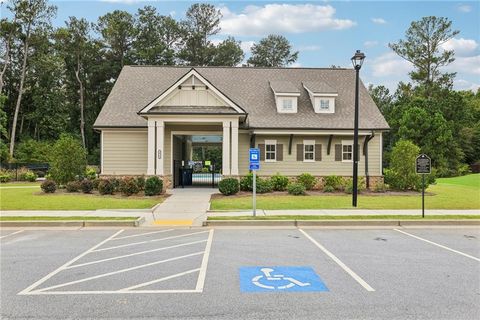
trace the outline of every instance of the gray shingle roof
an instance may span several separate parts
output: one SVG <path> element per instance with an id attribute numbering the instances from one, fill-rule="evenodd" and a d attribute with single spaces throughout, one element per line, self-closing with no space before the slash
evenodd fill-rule
<path id="1" fill-rule="evenodd" d="M 248 113 L 248 127 L 255 128 L 342 129 L 353 129 L 354 107 L 355 70 L 350 69 L 281 68 L 252 68 L 240 67 L 236 68 L 220 67 L 194 67 L 197 71 L 219 90 Z M 189 71 L 192 67 L 134 66 L 126 66 L 122 70 L 94 125 L 96 128 L 107 127 L 147 127 L 147 121 L 136 113 L 160 95 Z M 302 83 L 324 83 L 337 91 L 334 114 L 319 114 L 315 113 L 306 90 L 302 87 Z M 289 82 L 298 88 L 300 92 L 298 99 L 298 114 L 278 114 L 276 108 L 274 94 L 271 89 L 270 82 L 285 81 Z M 362 83 L 360 87 L 360 128 L 367 129 L 387 129 L 388 125 Z"/>
<path id="2" fill-rule="evenodd" d="M 273 90 L 278 94 L 279 93 L 300 93 L 300 89 L 294 84 L 288 81 L 269 81 L 270 85 Z"/>
<path id="3" fill-rule="evenodd" d="M 325 93 L 325 94 L 329 93 L 330 94 L 334 93 L 338 93 L 336 89 L 330 86 L 324 82 L 308 81 L 304 81 L 303 83 L 304 87 L 308 88 L 312 93 L 317 94 Z"/>

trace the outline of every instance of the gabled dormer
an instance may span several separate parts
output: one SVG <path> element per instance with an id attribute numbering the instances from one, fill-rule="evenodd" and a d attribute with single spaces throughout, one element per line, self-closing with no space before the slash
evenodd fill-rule
<path id="1" fill-rule="evenodd" d="M 327 84 L 323 82 L 315 82 L 307 81 L 302 83 L 304 88 L 306 89 L 309 94 L 310 99 L 315 112 L 316 113 L 335 113 L 335 100 L 339 93 L 333 88 Z"/>
<path id="2" fill-rule="evenodd" d="M 300 90 L 294 85 L 290 82 L 286 81 L 270 81 L 270 86 L 274 94 L 278 114 L 279 113 L 297 113 L 298 98 L 300 95 Z"/>

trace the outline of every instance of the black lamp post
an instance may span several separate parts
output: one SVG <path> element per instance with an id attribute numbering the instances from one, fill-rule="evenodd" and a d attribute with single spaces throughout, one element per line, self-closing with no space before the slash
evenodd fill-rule
<path id="1" fill-rule="evenodd" d="M 354 68 L 356 72 L 355 102 L 354 125 L 353 155 L 353 179 L 352 202 L 352 206 L 357 207 L 358 181 L 358 164 L 359 150 L 358 146 L 359 114 L 359 72 L 362 66 L 365 56 L 360 50 L 357 50 L 355 54 L 351 59 Z"/>

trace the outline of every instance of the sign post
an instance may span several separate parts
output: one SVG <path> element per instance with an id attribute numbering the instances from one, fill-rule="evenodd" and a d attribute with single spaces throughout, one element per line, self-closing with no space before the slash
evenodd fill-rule
<path id="1" fill-rule="evenodd" d="M 255 218 L 256 214 L 256 171 L 260 169 L 260 150 L 257 148 L 250 148 L 249 151 L 249 168 L 253 173 L 253 197 L 252 201 L 253 215 Z"/>
<path id="2" fill-rule="evenodd" d="M 431 159 L 425 154 L 420 154 L 416 159 L 416 173 L 422 175 L 422 218 L 426 217 L 425 216 L 425 207 L 424 203 L 425 191 L 425 175 L 431 173 Z"/>

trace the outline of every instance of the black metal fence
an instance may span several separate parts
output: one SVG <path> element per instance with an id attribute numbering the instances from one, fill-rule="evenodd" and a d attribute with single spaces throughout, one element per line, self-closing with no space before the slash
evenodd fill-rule
<path id="1" fill-rule="evenodd" d="M 22 168 L 25 168 L 36 173 L 38 177 L 44 177 L 49 169 L 50 167 L 48 163 L 2 163 L 1 162 L 0 167 L 2 169 L 10 170 L 12 172 L 13 176 L 12 178 L 16 181 L 20 180 L 19 179 L 19 175 Z"/>
<path id="2" fill-rule="evenodd" d="M 202 186 L 215 188 L 218 184 L 222 177 L 220 170 L 213 161 L 188 161 L 174 160 L 174 165 L 173 184 L 174 188 L 182 187 L 182 188 L 190 186 Z"/>

